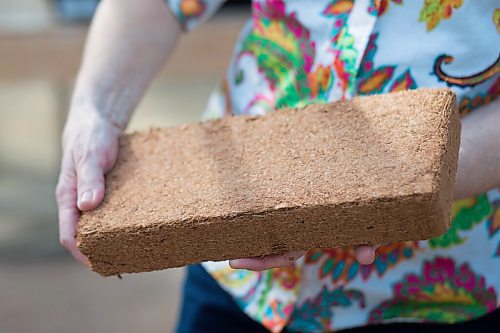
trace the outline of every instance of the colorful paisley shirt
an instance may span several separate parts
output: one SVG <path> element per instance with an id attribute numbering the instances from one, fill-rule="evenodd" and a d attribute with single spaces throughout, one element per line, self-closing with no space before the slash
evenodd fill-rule
<path id="1" fill-rule="evenodd" d="M 462 116 L 495 99 L 500 91 L 500 0 L 253 0 L 251 17 L 241 33 L 228 70 L 220 85 L 209 98 L 206 113 L 207 119 L 232 114 L 260 115 L 281 108 L 346 99 L 356 96 L 383 93 L 421 87 L 450 87 L 457 93 Z M 288 331 L 319 332 L 385 322 L 411 321 L 452 323 L 474 318 L 492 311 L 499 306 L 500 276 L 500 189 L 492 189 L 488 192 L 453 203 L 453 223 L 446 234 L 428 241 L 399 243 L 380 247 L 374 264 L 364 266 L 358 265 L 351 248 L 311 251 L 293 266 L 259 272 L 230 269 L 227 262 L 207 262 L 203 266 L 235 300 L 245 313 L 275 333 L 286 327 Z M 167 0 L 168 5 L 186 30 L 194 28 L 214 13 L 224 1 L 212 0 Z"/>

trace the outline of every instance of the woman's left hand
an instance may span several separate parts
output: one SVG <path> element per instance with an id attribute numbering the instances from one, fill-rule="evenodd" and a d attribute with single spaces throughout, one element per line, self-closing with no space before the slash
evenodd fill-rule
<path id="1" fill-rule="evenodd" d="M 275 268 L 287 266 L 292 264 L 306 253 L 304 250 L 299 252 L 293 252 L 281 255 L 266 256 L 262 258 L 251 258 L 230 260 L 229 265 L 234 269 L 246 269 L 254 271 L 260 271 Z M 359 264 L 366 265 L 373 263 L 375 256 L 375 252 L 378 246 L 360 246 L 355 248 L 355 254 Z"/>

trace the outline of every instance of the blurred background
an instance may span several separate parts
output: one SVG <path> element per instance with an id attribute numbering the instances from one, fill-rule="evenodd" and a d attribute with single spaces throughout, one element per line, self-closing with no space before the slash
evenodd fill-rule
<path id="1" fill-rule="evenodd" d="M 75 263 L 58 243 L 56 203 L 53 194 L 58 173 L 60 154 L 60 136 L 66 116 L 73 83 L 78 69 L 89 20 L 97 4 L 95 0 L 0 0 L 0 333 L 154 332 L 172 332 L 178 311 L 183 269 L 175 269 L 158 272 L 126 275 L 120 280 L 116 278 L 103 278 Z M 201 28 L 184 37 L 174 55 L 158 76 L 133 117 L 128 131 L 145 129 L 151 126 L 168 126 L 199 120 L 209 93 L 223 74 L 237 35 L 249 13 L 248 1 L 229 1 L 214 19 Z"/>

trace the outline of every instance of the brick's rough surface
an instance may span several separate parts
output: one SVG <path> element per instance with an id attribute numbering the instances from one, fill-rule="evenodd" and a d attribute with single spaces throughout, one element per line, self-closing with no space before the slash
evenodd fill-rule
<path id="1" fill-rule="evenodd" d="M 350 101 L 308 106 L 303 109 L 285 109 L 260 117 L 228 117 L 218 120 L 122 136 L 117 164 L 107 177 L 107 192 L 103 203 L 94 211 L 83 213 L 78 226 L 78 247 L 90 260 L 92 269 L 103 275 L 149 271 L 207 261 L 268 255 L 291 251 L 426 239 L 445 233 L 449 225 L 460 134 L 460 124 L 455 95 L 449 89 L 422 89 L 413 91 L 357 98 Z"/>

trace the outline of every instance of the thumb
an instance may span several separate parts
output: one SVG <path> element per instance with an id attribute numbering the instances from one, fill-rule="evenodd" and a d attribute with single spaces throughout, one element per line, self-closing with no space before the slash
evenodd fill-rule
<path id="1" fill-rule="evenodd" d="M 105 188 L 104 171 L 100 164 L 96 158 L 86 158 L 81 161 L 77 167 L 76 173 L 77 177 L 78 208 L 82 211 L 86 211 L 94 209 L 100 204 L 104 197 Z"/>

